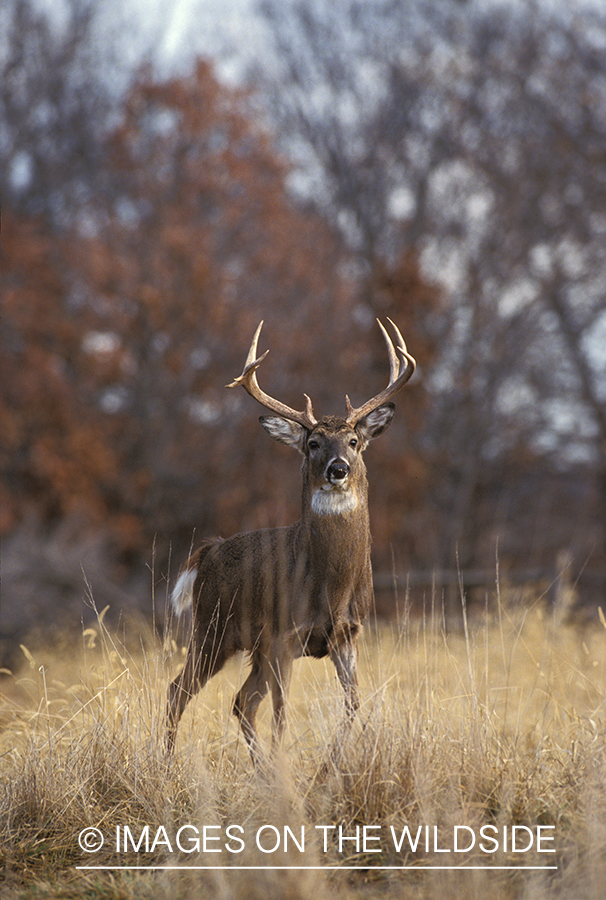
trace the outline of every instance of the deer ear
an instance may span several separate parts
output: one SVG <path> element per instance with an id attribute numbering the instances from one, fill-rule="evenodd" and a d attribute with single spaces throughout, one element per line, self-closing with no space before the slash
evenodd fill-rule
<path id="1" fill-rule="evenodd" d="M 307 433 L 305 428 L 301 425 L 291 420 L 278 416 L 261 416 L 259 420 L 262 426 L 273 439 L 280 442 L 293 447 L 303 453 Z"/>
<path id="2" fill-rule="evenodd" d="M 357 424 L 356 429 L 360 434 L 364 440 L 369 441 L 381 435 L 390 425 L 394 414 L 395 407 L 393 403 L 385 403 L 370 413 Z"/>

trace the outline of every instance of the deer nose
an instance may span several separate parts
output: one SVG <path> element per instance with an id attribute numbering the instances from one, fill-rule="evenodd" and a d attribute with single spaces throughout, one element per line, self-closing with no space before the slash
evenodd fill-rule
<path id="1" fill-rule="evenodd" d="M 332 483 L 344 480 L 350 473 L 350 468 L 347 462 L 340 458 L 333 460 L 328 467 L 326 474 L 327 479 Z"/>

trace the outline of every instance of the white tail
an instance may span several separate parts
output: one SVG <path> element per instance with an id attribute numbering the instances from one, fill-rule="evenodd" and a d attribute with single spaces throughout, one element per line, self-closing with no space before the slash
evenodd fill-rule
<path id="1" fill-rule="evenodd" d="M 193 602 L 193 590 L 197 572 L 196 567 L 182 571 L 178 578 L 171 595 L 171 602 L 176 615 L 179 617 L 191 607 Z"/>

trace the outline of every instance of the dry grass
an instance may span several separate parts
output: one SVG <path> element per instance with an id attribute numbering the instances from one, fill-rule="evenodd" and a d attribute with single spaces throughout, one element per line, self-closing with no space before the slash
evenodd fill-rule
<path id="1" fill-rule="evenodd" d="M 337 898 L 522 898 L 602 898 L 606 876 L 606 757 L 604 735 L 606 692 L 606 628 L 603 620 L 583 632 L 555 622 L 539 602 L 514 607 L 500 602 L 494 620 L 472 621 L 458 634 L 445 635 L 437 618 L 369 630 L 361 647 L 363 709 L 358 721 L 333 758 L 327 749 L 339 731 L 341 696 L 330 666 L 314 661 L 299 661 L 291 693 L 289 727 L 283 753 L 270 773 L 255 774 L 228 707 L 245 669 L 245 660 L 235 662 L 218 675 L 187 711 L 180 726 L 176 758 L 168 767 L 162 750 L 165 687 L 182 654 L 176 645 L 162 647 L 142 630 L 139 646 L 126 648 L 100 624 L 57 649 L 28 657 L 20 676 L 4 678 L 0 744 L 1 896 L 11 898 L 220 898 L 314 898 L 330 892 Z M 555 836 L 556 854 L 480 850 L 479 828 L 491 825 L 502 831 L 515 825 Z M 116 852 L 116 827 L 140 837 L 148 825 L 149 847 Z M 105 838 L 104 848 L 88 855 L 79 848 L 78 835 L 86 827 L 99 827 Z M 223 868 L 82 871 L 80 865 L 219 866 Z M 207 852 L 179 852 L 175 835 L 184 826 L 182 845 L 207 825 Z M 452 852 L 455 825 L 473 829 L 477 845 L 468 852 Z M 405 825 L 423 834 L 416 852 L 393 846 Z M 256 834 L 267 851 L 287 826 L 288 845 L 270 853 L 256 848 Z M 454 869 L 398 870 L 386 866 L 448 866 Z M 515 865 L 557 866 L 557 870 L 496 868 Z M 269 709 L 261 714 L 261 733 L 269 734 Z M 293 841 L 305 837 L 304 853 Z"/>

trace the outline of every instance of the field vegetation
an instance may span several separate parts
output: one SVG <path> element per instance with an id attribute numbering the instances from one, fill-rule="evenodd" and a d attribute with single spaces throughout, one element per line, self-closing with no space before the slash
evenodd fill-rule
<path id="1" fill-rule="evenodd" d="M 183 657 L 182 636 L 166 636 L 162 644 L 147 627 L 132 625 L 117 634 L 102 621 L 50 648 L 24 649 L 22 671 L 3 677 L 0 803 L 2 896 L 9 898 L 267 898 L 311 898 L 331 894 L 339 898 L 501 898 L 602 897 L 606 874 L 606 757 L 604 735 L 606 692 L 606 623 L 601 613 L 586 626 L 561 623 L 540 599 L 502 591 L 494 600 L 494 612 L 462 619 L 461 629 L 447 631 L 435 610 L 394 624 L 368 626 L 361 648 L 363 709 L 348 736 L 340 730 L 342 697 L 331 667 L 315 660 L 298 662 L 291 693 L 289 726 L 283 752 L 263 773 L 254 771 L 230 710 L 231 699 L 246 668 L 244 658 L 227 666 L 190 705 L 181 723 L 175 758 L 168 764 L 163 751 L 164 698 L 167 682 Z M 269 740 L 269 704 L 263 704 L 260 731 Z"/>

